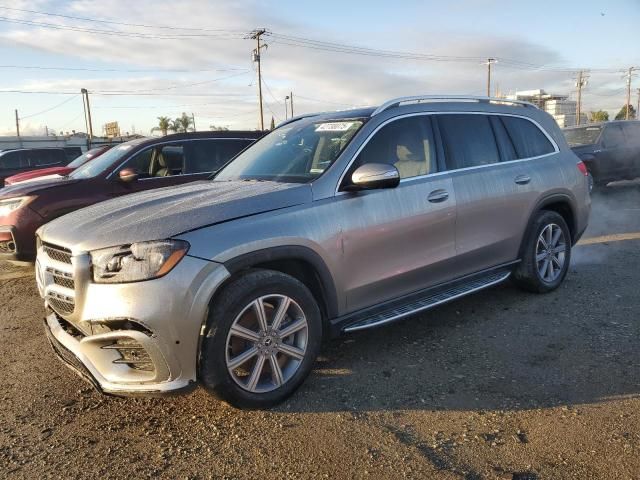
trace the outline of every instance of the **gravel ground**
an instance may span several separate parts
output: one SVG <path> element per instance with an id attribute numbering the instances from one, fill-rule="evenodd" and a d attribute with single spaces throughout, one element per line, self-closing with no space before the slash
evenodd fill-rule
<path id="1" fill-rule="evenodd" d="M 505 284 L 384 328 L 362 332 L 328 342 L 312 376 L 287 403 L 269 412 L 239 411 L 220 403 L 200 388 L 189 396 L 154 399 L 120 399 L 100 396 L 54 358 L 42 332 L 43 309 L 30 271 L 0 265 L 0 408 L 0 476 L 12 478 L 110 478 L 158 476 L 168 478 L 437 478 L 451 479 L 640 478 L 640 293 L 640 185 L 626 183 L 594 196 L 592 223 L 581 246 L 577 246 L 568 279 L 558 291 L 537 297 Z"/>

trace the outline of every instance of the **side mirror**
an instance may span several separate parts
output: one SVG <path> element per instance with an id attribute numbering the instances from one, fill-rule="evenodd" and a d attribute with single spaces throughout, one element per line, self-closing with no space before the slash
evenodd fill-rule
<path id="1" fill-rule="evenodd" d="M 125 183 L 129 183 L 137 181 L 139 177 L 138 173 L 133 169 L 129 168 L 123 168 L 119 173 L 119 180 Z"/>
<path id="2" fill-rule="evenodd" d="M 373 163 L 359 166 L 351 176 L 352 184 L 348 190 L 376 189 L 393 188 L 397 187 L 400 181 L 400 174 L 395 166 L 387 164 L 382 164 Z"/>

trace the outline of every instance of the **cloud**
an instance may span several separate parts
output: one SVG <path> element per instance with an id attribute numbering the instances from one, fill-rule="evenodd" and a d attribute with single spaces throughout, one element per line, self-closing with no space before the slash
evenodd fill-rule
<path id="1" fill-rule="evenodd" d="M 96 123 L 119 118 L 146 131 L 155 124 L 155 117 L 162 114 L 176 115 L 185 110 L 194 112 L 204 126 L 212 123 L 244 128 L 256 126 L 256 87 L 250 54 L 255 44 L 240 34 L 261 25 L 276 32 L 358 44 L 364 40 L 349 37 L 350 33 L 332 30 L 329 24 L 320 29 L 312 25 L 292 24 L 271 5 L 252 1 L 227 2 L 187 0 L 178 4 L 140 0 L 133 2 L 106 0 L 99 3 L 83 0 L 64 4 L 20 2 L 17 7 L 49 11 L 84 17 L 126 19 L 132 23 L 174 27 L 163 29 L 103 24 L 13 12 L 13 18 L 34 20 L 60 25 L 121 32 L 113 35 L 14 25 L 0 34 L 0 41 L 57 56 L 76 58 L 79 63 L 115 65 L 121 68 L 187 69 L 244 68 L 249 72 L 245 76 L 194 86 L 188 84 L 224 76 L 221 72 L 172 74 L 122 74 L 92 78 L 71 72 L 65 80 L 47 79 L 44 75 L 7 88 L 72 91 L 139 90 L 163 95 L 118 97 L 96 96 Z M 284 96 L 294 91 L 296 113 L 360 105 L 373 105 L 391 97 L 418 94 L 484 94 L 486 89 L 486 67 L 479 62 L 432 62 L 335 53 L 287 45 L 265 36 L 268 47 L 263 53 L 265 116 L 267 125 L 272 113 L 278 121 L 284 119 Z M 489 33 L 479 36 L 441 29 L 424 36 L 420 28 L 403 28 L 402 33 L 384 30 L 369 40 L 371 48 L 386 48 L 451 56 L 480 57 L 499 57 L 527 64 L 561 64 L 569 62 L 557 51 L 521 38 L 506 37 Z M 569 93 L 574 90 L 572 76 L 566 72 L 524 70 L 499 62 L 494 68 L 494 84 L 504 92 L 540 88 L 552 92 Z M 592 95 L 589 109 L 611 104 L 615 97 Z M 131 33 L 157 36 L 186 35 L 211 35 L 166 39 L 129 37 Z M 610 92 L 611 88 L 595 78 L 590 91 Z M 175 30 L 182 25 L 203 30 Z M 122 108 L 137 105 L 145 108 Z M 165 89 L 173 84 L 179 88 Z"/>

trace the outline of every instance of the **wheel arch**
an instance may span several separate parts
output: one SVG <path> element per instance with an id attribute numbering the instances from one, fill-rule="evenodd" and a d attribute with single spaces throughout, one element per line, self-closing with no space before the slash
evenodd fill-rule
<path id="1" fill-rule="evenodd" d="M 278 271 L 289 275 L 300 281 L 309 289 L 316 300 L 321 311 L 324 323 L 328 325 L 328 320 L 338 316 L 338 299 L 335 285 L 329 269 L 320 255 L 308 247 L 292 245 L 266 248 L 243 254 L 225 262 L 224 265 L 231 275 L 220 288 L 224 288 L 225 284 L 232 281 L 244 272 L 250 269 L 268 269 Z"/>
<path id="2" fill-rule="evenodd" d="M 576 243 L 579 233 L 577 230 L 577 213 L 571 197 L 567 194 L 559 193 L 550 195 L 542 199 L 537 203 L 530 216 L 527 225 L 526 230 L 521 240 L 518 254 L 518 258 L 522 258 L 524 254 L 524 250 L 527 238 L 530 234 L 533 219 L 543 210 L 553 211 L 561 215 L 567 224 L 571 236 L 572 244 Z"/>

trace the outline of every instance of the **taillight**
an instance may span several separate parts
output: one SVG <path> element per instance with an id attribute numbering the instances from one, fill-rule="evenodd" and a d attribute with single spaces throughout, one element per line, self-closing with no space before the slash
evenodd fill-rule
<path id="1" fill-rule="evenodd" d="M 584 176 L 588 176 L 588 171 L 586 165 L 581 161 L 580 160 L 577 164 L 577 167 Z"/>

